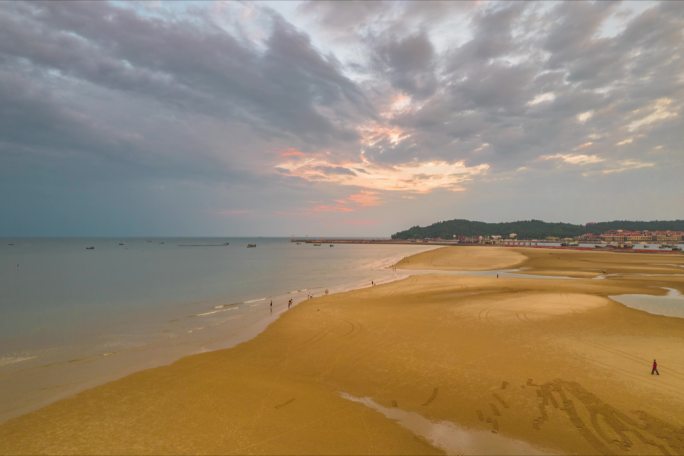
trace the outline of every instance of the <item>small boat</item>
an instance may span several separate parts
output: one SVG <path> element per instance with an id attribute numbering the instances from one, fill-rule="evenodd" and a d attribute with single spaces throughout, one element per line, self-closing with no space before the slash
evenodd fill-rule
<path id="1" fill-rule="evenodd" d="M 255 248 L 256 246 L 256 244 L 247 244 L 247 248 Z"/>
<path id="2" fill-rule="evenodd" d="M 166 242 L 162 241 L 158 244 L 166 244 L 164 243 Z"/>
<path id="3" fill-rule="evenodd" d="M 121 242 L 117 244 L 120 246 L 125 246 L 126 244 Z"/>
<path id="4" fill-rule="evenodd" d="M 224 246 L 227 246 L 231 244 L 228 242 L 223 243 Z"/>
<path id="5" fill-rule="evenodd" d="M 93 246 L 90 246 L 86 247 L 86 250 L 93 250 L 96 248 Z"/>
<path id="6" fill-rule="evenodd" d="M 334 244 L 330 244 L 329 247 L 334 247 Z"/>
<path id="7" fill-rule="evenodd" d="M 314 243 L 313 246 L 321 246 L 321 243 Z"/>

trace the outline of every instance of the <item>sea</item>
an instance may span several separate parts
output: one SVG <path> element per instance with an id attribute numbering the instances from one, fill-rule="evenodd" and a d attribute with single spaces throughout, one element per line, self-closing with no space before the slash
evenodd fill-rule
<path id="1" fill-rule="evenodd" d="M 294 306 L 311 297 L 387 282 L 402 277 L 391 266 L 403 257 L 434 248 L 434 246 L 366 244 L 299 244 L 284 238 L 29 238 L 14 239 L 2 238 L 0 244 L 0 422 L 99 384 L 145 369 L 170 363 L 184 356 L 229 347 L 252 338 L 287 310 L 290 298 Z"/>

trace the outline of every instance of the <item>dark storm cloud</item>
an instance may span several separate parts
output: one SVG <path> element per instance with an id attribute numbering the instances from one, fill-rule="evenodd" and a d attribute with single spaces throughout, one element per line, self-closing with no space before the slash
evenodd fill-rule
<path id="1" fill-rule="evenodd" d="M 434 73 L 435 69 L 435 52 L 428 36 L 425 31 L 399 38 L 391 36 L 376 37 L 371 40 L 379 44 L 374 48 L 375 60 L 379 73 L 388 77 L 394 87 L 417 97 L 424 97 L 432 95 L 437 87 L 437 79 Z"/>
<path id="2" fill-rule="evenodd" d="M 513 38 L 513 23 L 519 19 L 526 6 L 522 1 L 503 8 L 492 10 L 487 10 L 477 13 L 472 20 L 474 38 L 458 49 L 451 59 L 450 65 L 454 69 L 463 64 L 468 64 L 472 62 L 483 61 L 501 56 L 515 49 L 516 44 Z"/>
<path id="3" fill-rule="evenodd" d="M 27 60 L 42 72 L 55 71 L 62 75 L 129 95 L 152 98 L 166 105 L 207 115 L 240 119 L 274 135 L 287 135 L 323 143 L 354 139 L 355 133 L 350 124 L 355 118 L 372 115 L 372 109 L 356 86 L 340 73 L 339 64 L 331 57 L 324 57 L 313 49 L 307 37 L 276 16 L 264 52 L 239 40 L 210 23 L 187 20 L 173 21 L 140 16 L 134 12 L 101 2 L 79 2 L 66 5 L 55 2 L 10 5 L 0 13 L 0 52 L 6 69 Z M 322 115 L 321 108 L 330 109 Z"/>

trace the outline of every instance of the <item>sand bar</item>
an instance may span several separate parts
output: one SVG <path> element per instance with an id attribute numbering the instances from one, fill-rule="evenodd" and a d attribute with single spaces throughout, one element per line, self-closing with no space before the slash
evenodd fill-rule
<path id="1" fill-rule="evenodd" d="M 147 370 L 84 392 L 0 425 L 0 453 L 61 453 L 330 454 L 384 454 L 479 453 L 475 447 L 446 448 L 404 426 L 386 410 L 416 415 L 426 420 L 494 436 L 548 452 L 586 454 L 684 454 L 684 319 L 659 316 L 624 307 L 608 297 L 619 294 L 667 294 L 661 287 L 684 290 L 683 256 L 595 252 L 562 252 L 539 249 L 465 248 L 449 247 L 408 258 L 398 266 L 429 264 L 432 269 L 468 270 L 519 267 L 532 274 L 571 275 L 576 280 L 505 278 L 426 274 L 383 285 L 310 300 L 291 310 L 257 337 L 234 348 L 188 357 L 168 366 Z M 650 376 L 650 363 L 658 357 L 661 376 Z M 366 398 L 381 409 L 347 398 Z M 610 274 L 600 281 L 593 277 Z"/>

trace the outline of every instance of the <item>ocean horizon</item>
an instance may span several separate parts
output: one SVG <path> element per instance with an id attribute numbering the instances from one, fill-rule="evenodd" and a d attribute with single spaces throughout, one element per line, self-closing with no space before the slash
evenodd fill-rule
<path id="1" fill-rule="evenodd" d="M 289 298 L 297 303 L 312 296 L 370 285 L 398 277 L 387 267 L 403 257 L 432 247 L 405 245 L 357 245 L 315 246 L 290 242 L 290 238 L 244 237 L 72 237 L 68 238 L 3 238 L 0 247 L 0 306 L 3 316 L 0 326 L 0 421 L 77 391 L 141 369 L 169 363 L 183 356 L 226 347 L 253 337 L 286 310 Z"/>

